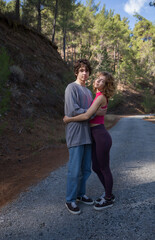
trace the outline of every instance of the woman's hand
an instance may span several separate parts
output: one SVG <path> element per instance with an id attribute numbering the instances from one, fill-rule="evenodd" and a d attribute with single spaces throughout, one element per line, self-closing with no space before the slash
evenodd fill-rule
<path id="1" fill-rule="evenodd" d="M 65 124 L 66 123 L 69 123 L 71 121 L 70 118 L 71 117 L 64 116 L 63 120 Z"/>

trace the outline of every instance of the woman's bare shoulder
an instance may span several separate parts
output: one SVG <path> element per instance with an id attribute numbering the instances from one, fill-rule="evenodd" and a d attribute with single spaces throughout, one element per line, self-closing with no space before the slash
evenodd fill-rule
<path id="1" fill-rule="evenodd" d="M 106 99 L 105 94 L 104 96 L 103 94 L 99 96 L 98 99 L 99 101 L 102 105 L 103 106 L 107 104 L 107 97 Z"/>
<path id="2" fill-rule="evenodd" d="M 96 98 L 100 101 L 102 101 L 106 100 L 106 99 L 105 95 L 101 94 L 103 95 L 98 96 L 98 98 Z"/>

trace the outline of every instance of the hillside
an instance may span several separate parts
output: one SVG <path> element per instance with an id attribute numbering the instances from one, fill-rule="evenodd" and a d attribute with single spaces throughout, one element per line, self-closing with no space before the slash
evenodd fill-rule
<path id="1" fill-rule="evenodd" d="M 11 99 L 9 109 L 4 117 L 0 116 L 0 180 L 1 184 L 0 193 L 0 205 L 2 205 L 13 197 L 22 190 L 27 188 L 31 184 L 48 175 L 50 171 L 63 164 L 67 161 L 68 153 L 65 143 L 65 128 L 62 121 L 64 102 L 64 91 L 66 86 L 73 78 L 72 72 L 63 60 L 57 50 L 56 46 L 52 45 L 50 41 L 33 30 L 12 21 L 0 15 L 0 48 L 5 47 L 10 58 L 11 64 L 11 74 L 7 85 L 11 92 Z M 109 113 L 118 114 L 129 114 L 144 113 L 140 104 L 141 100 L 141 95 L 133 89 L 129 89 L 124 87 L 121 91 L 123 97 L 120 103 L 109 111 Z M 112 125 L 119 119 L 114 118 Z"/>
<path id="2" fill-rule="evenodd" d="M 65 84 L 68 80 L 70 72 L 67 66 L 63 61 L 57 50 L 56 46 L 51 44 L 51 42 L 42 35 L 39 34 L 33 30 L 27 28 L 19 23 L 12 22 L 12 21 L 0 15 L 0 47 L 5 47 L 10 57 L 11 63 L 13 66 L 12 75 L 11 73 L 9 84 L 11 88 L 12 97 L 11 112 L 13 111 L 19 115 L 25 117 L 30 117 L 33 115 L 41 115 L 44 111 L 51 115 L 50 116 L 54 117 L 63 113 L 63 103 L 62 105 Z M 54 97 L 57 96 L 57 99 Z"/>
<path id="3" fill-rule="evenodd" d="M 11 66 L 11 74 L 7 86 L 11 93 L 9 110 L 5 116 L 0 116 L 0 201 L 0 205 L 6 202 L 17 193 L 22 186 L 26 187 L 32 184 L 32 175 L 37 178 L 45 176 L 54 168 L 60 165 L 63 157 L 67 156 L 67 150 L 64 146 L 65 132 L 62 120 L 64 104 L 64 90 L 69 81 L 72 81 L 73 74 L 64 62 L 59 54 L 55 45 L 52 45 L 50 41 L 33 30 L 23 26 L 19 23 L 14 22 L 0 15 L 0 48 L 5 47 L 10 58 Z M 55 161 L 55 156 L 57 156 L 57 164 Z M 59 152 L 54 150 L 59 148 Z"/>
<path id="4" fill-rule="evenodd" d="M 135 89 L 135 87 L 131 85 L 118 84 L 117 89 L 120 95 L 118 101 L 116 98 L 115 102 L 114 107 L 112 106 L 109 112 L 114 114 L 123 115 L 130 115 L 141 114 L 145 114 L 144 108 L 142 104 L 142 103 L 144 99 L 144 91 Z"/>
<path id="5" fill-rule="evenodd" d="M 33 151 L 36 149 L 44 148 L 44 144 L 47 145 L 55 141 L 55 136 L 53 140 L 53 133 L 57 130 L 55 126 L 55 119 L 57 119 L 57 129 L 64 124 L 58 119 L 62 118 L 64 106 L 64 90 L 69 81 L 72 81 L 73 74 L 64 62 L 59 54 L 55 45 L 52 45 L 50 41 L 43 36 L 31 29 L 29 29 L 19 23 L 16 23 L 0 15 L 0 48 L 5 47 L 10 58 L 11 64 L 11 74 L 7 85 L 11 92 L 11 99 L 9 109 L 6 116 L 0 119 L 0 134 L 1 156 L 10 155 L 19 153 L 23 149 L 27 152 Z M 64 141 L 64 138 L 57 133 L 58 142 Z"/>

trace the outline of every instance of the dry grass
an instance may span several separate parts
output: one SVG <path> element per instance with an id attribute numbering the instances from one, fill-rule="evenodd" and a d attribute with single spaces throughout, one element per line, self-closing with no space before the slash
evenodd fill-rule
<path id="1" fill-rule="evenodd" d="M 155 123 L 155 116 L 147 116 L 149 117 L 145 117 L 144 120 L 154 123 Z"/>

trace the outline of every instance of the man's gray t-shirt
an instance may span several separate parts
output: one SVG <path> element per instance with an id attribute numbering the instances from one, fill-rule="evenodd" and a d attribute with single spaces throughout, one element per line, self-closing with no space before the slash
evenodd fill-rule
<path id="1" fill-rule="evenodd" d="M 70 117 L 78 115 L 82 113 L 85 113 L 90 106 L 92 102 L 92 95 L 90 90 L 89 89 L 74 82 L 68 85 L 65 91 L 65 115 L 69 116 Z M 91 137 L 89 123 L 88 121 L 83 121 L 79 122 L 71 122 L 66 125 L 66 140 L 67 146 L 68 148 L 81 145 L 87 144 L 91 144 Z"/>

